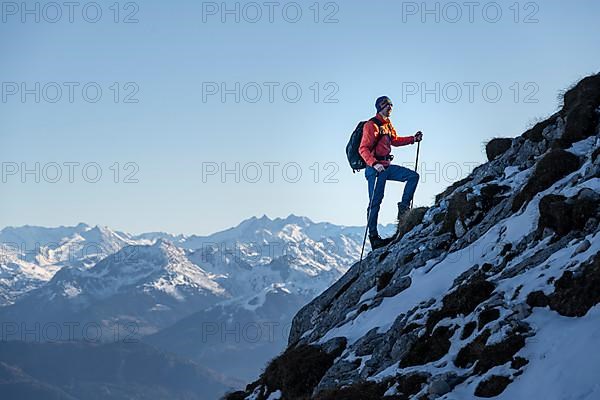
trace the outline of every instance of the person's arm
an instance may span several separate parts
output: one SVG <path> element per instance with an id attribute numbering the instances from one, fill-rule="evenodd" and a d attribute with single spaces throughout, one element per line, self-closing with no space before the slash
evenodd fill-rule
<path id="1" fill-rule="evenodd" d="M 376 164 L 377 160 L 374 154 L 376 150 L 372 147 L 375 145 L 376 137 L 375 122 L 369 121 L 364 124 L 363 129 L 363 133 L 361 142 L 359 148 L 359 153 L 368 166 L 372 166 Z"/>
<path id="2" fill-rule="evenodd" d="M 415 142 L 415 138 L 414 136 L 410 136 L 402 137 L 398 136 L 395 130 L 395 129 L 392 130 L 391 145 L 394 146 L 403 146 L 416 143 Z"/>

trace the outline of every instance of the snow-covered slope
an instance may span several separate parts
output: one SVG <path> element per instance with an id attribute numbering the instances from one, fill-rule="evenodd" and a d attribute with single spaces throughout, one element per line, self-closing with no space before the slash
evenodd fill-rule
<path id="1" fill-rule="evenodd" d="M 0 261 L 0 306 L 10 304 L 22 295 L 40 286 L 50 280 L 59 267 L 55 266 L 48 266 L 42 267 L 35 263 L 29 262 L 21 258 L 11 247 L 0 244 L 0 252 L 2 255 Z"/>
<path id="2" fill-rule="evenodd" d="M 596 373 L 600 365 L 600 345 L 597 340 L 600 307 L 600 74 L 586 78 L 565 94 L 563 110 L 514 139 L 494 139 L 487 144 L 489 162 L 477 167 L 472 174 L 440 194 L 432 208 L 412 210 L 403 240 L 372 252 L 362 264 L 355 264 L 342 278 L 298 312 L 294 319 L 286 351 L 268 365 L 259 379 L 228 399 L 428 399 L 439 398 L 449 400 L 495 397 L 505 399 L 597 399 L 600 394 Z"/>

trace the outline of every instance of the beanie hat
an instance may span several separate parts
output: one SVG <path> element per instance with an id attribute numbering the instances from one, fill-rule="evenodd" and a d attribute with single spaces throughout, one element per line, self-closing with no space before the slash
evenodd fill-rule
<path id="1" fill-rule="evenodd" d="M 384 109 L 386 105 L 391 104 L 392 104 L 392 102 L 390 98 L 386 96 L 382 96 L 376 99 L 375 106 L 377 110 L 377 112 L 379 112 Z"/>

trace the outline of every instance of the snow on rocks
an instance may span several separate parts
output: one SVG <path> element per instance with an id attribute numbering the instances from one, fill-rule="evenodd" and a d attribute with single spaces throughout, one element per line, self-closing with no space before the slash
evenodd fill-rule
<path id="1" fill-rule="evenodd" d="M 346 346 L 316 385 L 304 392 L 306 398 L 330 399 L 361 394 L 360 398 L 470 399 L 474 397 L 573 399 L 596 399 L 600 392 L 594 372 L 600 367 L 598 336 L 600 291 L 600 218 L 598 173 L 593 155 L 598 153 L 598 118 L 587 118 L 600 104 L 600 74 L 586 79 L 565 95 L 565 108 L 512 141 L 500 140 L 489 162 L 476 168 L 471 175 L 453 185 L 436 197 L 436 205 L 426 212 L 419 227 L 415 227 L 407 239 L 370 253 L 362 264 L 356 264 L 337 282 L 297 313 L 291 330 L 288 350 L 307 345 L 323 349 L 326 344 L 342 339 Z M 570 226 L 565 230 L 559 223 L 547 223 L 547 196 L 562 196 L 572 210 Z M 253 385 L 260 385 L 270 377 L 266 372 Z M 286 386 L 268 388 L 280 391 L 286 398 Z"/>

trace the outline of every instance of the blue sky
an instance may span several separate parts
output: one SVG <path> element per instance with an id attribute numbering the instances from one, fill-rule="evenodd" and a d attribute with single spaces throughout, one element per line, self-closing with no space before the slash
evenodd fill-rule
<path id="1" fill-rule="evenodd" d="M 0 226 L 30 224 L 41 225 L 100 224 L 132 232 L 157 230 L 204 234 L 227 228 L 250 216 L 284 217 L 291 213 L 345 225 L 364 225 L 368 193 L 363 172 L 353 175 L 345 158 L 345 145 L 356 123 L 374 115 L 374 98 L 385 93 L 394 100 L 393 124 L 402 136 L 424 131 L 418 168 L 422 178 L 415 197 L 416 205 L 430 205 L 435 195 L 485 160 L 484 143 L 494 136 L 517 137 L 535 121 L 557 111 L 559 93 L 584 76 L 598 71 L 600 48 L 600 4 L 592 0 L 527 2 L 474 2 L 471 9 L 462 2 L 401 2 L 384 1 L 272 2 L 272 23 L 265 2 L 235 2 L 161 1 L 77 3 L 69 23 L 69 9 L 59 3 L 61 17 L 49 2 L 27 2 L 28 15 L 19 3 L 3 3 L 0 36 L 2 88 L 0 150 L 2 165 Z M 379 222 L 391 223 L 404 185 L 391 181 L 386 191 Z M 393 149 L 398 164 L 414 163 L 416 145 Z M 73 102 L 69 101 L 69 87 L 73 87 Z M 103 91 L 94 103 L 96 89 Z M 234 12 L 222 14 L 223 6 Z M 221 98 L 222 87 L 230 92 Z"/>

